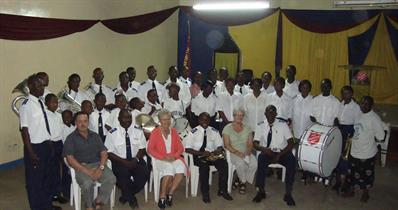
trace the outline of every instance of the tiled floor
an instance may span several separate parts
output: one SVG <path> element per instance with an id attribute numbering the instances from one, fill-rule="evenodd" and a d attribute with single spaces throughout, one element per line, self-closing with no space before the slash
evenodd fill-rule
<path id="1" fill-rule="evenodd" d="M 217 175 L 214 173 L 213 185 L 211 189 L 212 204 L 204 204 L 201 199 L 200 194 L 195 198 L 191 197 L 185 198 L 184 188 L 182 185 L 175 196 L 174 206 L 167 209 L 186 210 L 200 210 L 204 209 L 209 210 L 275 210 L 292 209 L 315 210 L 333 210 L 350 209 L 373 210 L 394 210 L 398 209 L 398 163 L 388 162 L 386 168 L 377 167 L 375 187 L 371 191 L 371 198 L 368 203 L 364 204 L 359 201 L 359 193 L 353 198 L 342 198 L 328 188 L 326 188 L 320 184 L 305 185 L 299 181 L 300 173 L 297 174 L 293 194 L 297 204 L 294 208 L 288 206 L 281 200 L 284 192 L 284 186 L 282 182 L 273 177 L 267 182 L 267 199 L 261 203 L 255 205 L 251 200 L 255 194 L 254 188 L 249 184 L 247 195 L 241 195 L 236 192 L 232 192 L 233 201 L 226 201 L 216 195 L 217 189 Z M 25 210 L 29 209 L 26 193 L 24 186 L 24 170 L 22 166 L 17 168 L 6 171 L 0 171 L 0 210 Z M 149 199 L 148 204 L 144 202 L 144 194 L 142 191 L 137 197 L 140 205 L 140 209 L 147 210 L 158 209 L 153 200 L 153 193 L 149 194 Z M 130 209 L 128 205 L 122 206 L 117 200 L 114 210 L 125 210 Z M 63 210 L 70 210 L 75 209 L 68 205 L 62 205 Z M 116 201 L 120 193 L 117 189 Z M 108 206 L 103 209 L 109 209 Z"/>

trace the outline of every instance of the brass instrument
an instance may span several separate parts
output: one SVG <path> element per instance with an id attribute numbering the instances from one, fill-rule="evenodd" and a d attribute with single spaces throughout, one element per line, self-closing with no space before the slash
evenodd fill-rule
<path id="1" fill-rule="evenodd" d="M 27 79 L 26 79 L 21 82 L 13 89 L 12 93 L 18 92 L 23 94 L 24 95 L 19 95 L 12 100 L 11 107 L 15 114 L 19 116 L 19 107 L 18 105 L 19 101 L 24 100 L 28 98 L 29 90 L 27 83 Z"/>
<path id="2" fill-rule="evenodd" d="M 69 88 L 65 86 L 58 94 L 57 96 L 59 100 L 60 106 L 63 106 L 60 104 L 67 104 L 68 106 L 67 108 L 65 107 L 61 107 L 61 109 L 66 109 L 64 108 L 71 110 L 73 113 L 77 112 L 81 110 L 81 104 L 72 97 L 69 92 Z"/>
<path id="3" fill-rule="evenodd" d="M 221 152 L 217 153 L 219 152 L 215 153 L 217 152 L 211 152 L 209 156 L 203 157 L 202 157 L 205 161 L 212 162 L 223 159 L 225 159 L 225 150 L 221 150 Z"/>
<path id="4" fill-rule="evenodd" d="M 142 128 L 144 132 L 149 133 L 151 133 L 159 124 L 155 122 L 153 115 L 152 116 L 147 114 L 140 114 L 135 117 L 136 122 L 136 125 Z M 156 111 L 155 113 L 157 114 Z"/>
<path id="5" fill-rule="evenodd" d="M 344 160 L 348 160 L 352 144 L 352 138 L 348 138 L 346 142 L 346 144 L 344 150 L 344 154 L 343 158 Z"/>

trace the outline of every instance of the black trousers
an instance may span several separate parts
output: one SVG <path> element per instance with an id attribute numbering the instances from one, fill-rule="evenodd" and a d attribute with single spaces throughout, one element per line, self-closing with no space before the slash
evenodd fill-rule
<path id="1" fill-rule="evenodd" d="M 295 172 L 296 160 L 292 153 L 290 152 L 285 155 L 281 157 L 280 158 L 278 162 L 280 164 L 286 167 L 285 188 L 286 193 L 291 193 L 292 191 L 294 179 Z M 258 157 L 258 165 L 256 179 L 256 187 L 261 188 L 259 189 L 264 189 L 266 180 L 266 176 L 268 167 L 272 158 L 263 153 L 260 153 Z"/>
<path id="2" fill-rule="evenodd" d="M 129 170 L 128 168 L 121 164 L 115 161 L 112 161 L 112 170 L 116 177 L 117 186 L 121 189 L 121 199 L 128 202 L 133 200 L 133 196 L 137 193 L 141 191 L 144 187 L 149 178 L 149 170 L 147 165 L 145 161 L 141 159 L 133 170 Z"/>
<path id="3" fill-rule="evenodd" d="M 209 174 L 210 166 L 213 165 L 217 170 L 219 174 L 218 175 L 218 185 L 219 191 L 226 192 L 227 192 L 228 170 L 228 164 L 226 160 L 224 159 L 220 159 L 213 162 L 203 161 L 201 159 L 196 156 L 194 156 L 194 165 L 199 167 L 199 173 L 200 187 L 202 195 L 209 195 Z"/>
<path id="4" fill-rule="evenodd" d="M 353 136 L 354 132 L 355 132 L 354 127 L 353 125 L 340 125 L 339 128 L 342 134 L 342 155 L 340 156 L 344 156 L 344 150 L 346 146 L 346 143 L 349 137 L 349 136 Z M 340 157 L 336 170 L 337 174 L 348 175 L 348 172 L 350 168 L 350 165 L 348 160 L 344 160 L 344 159 Z"/>
<path id="5" fill-rule="evenodd" d="M 61 167 L 62 155 L 63 145 L 62 141 L 57 141 L 55 142 L 51 142 L 52 147 L 51 154 L 51 158 L 49 164 L 50 172 L 50 176 L 47 178 L 50 179 L 50 183 L 51 195 L 54 196 L 59 196 L 61 193 Z"/>
<path id="6" fill-rule="evenodd" d="M 51 179 L 48 178 L 52 175 L 49 167 L 51 159 L 51 152 L 52 150 L 50 141 L 46 141 L 39 144 L 32 144 L 32 148 L 35 153 L 39 159 L 39 166 L 34 167 L 29 156 L 26 148 L 24 148 L 25 180 L 29 203 L 31 210 L 48 210 L 52 208 L 51 185 Z"/>

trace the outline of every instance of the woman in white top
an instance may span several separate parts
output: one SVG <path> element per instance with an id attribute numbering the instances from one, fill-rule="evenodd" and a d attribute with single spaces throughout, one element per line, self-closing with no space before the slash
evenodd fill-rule
<path id="1" fill-rule="evenodd" d="M 300 94 L 296 95 L 298 96 L 293 99 L 293 133 L 295 138 L 299 140 L 300 140 L 302 134 L 306 128 L 307 127 L 312 123 L 310 119 L 311 112 L 312 108 L 312 103 L 313 97 L 310 93 L 312 86 L 309 80 L 304 80 L 300 82 L 299 87 Z"/>

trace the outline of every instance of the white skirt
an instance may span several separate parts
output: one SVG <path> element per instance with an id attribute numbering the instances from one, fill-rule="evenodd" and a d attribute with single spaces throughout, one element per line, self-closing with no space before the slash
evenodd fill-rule
<path id="1" fill-rule="evenodd" d="M 160 177 L 167 176 L 173 176 L 176 174 L 182 174 L 186 172 L 186 168 L 185 165 L 182 160 L 178 159 L 172 162 L 170 162 L 161 160 L 157 160 L 157 166 L 159 171 Z"/>

